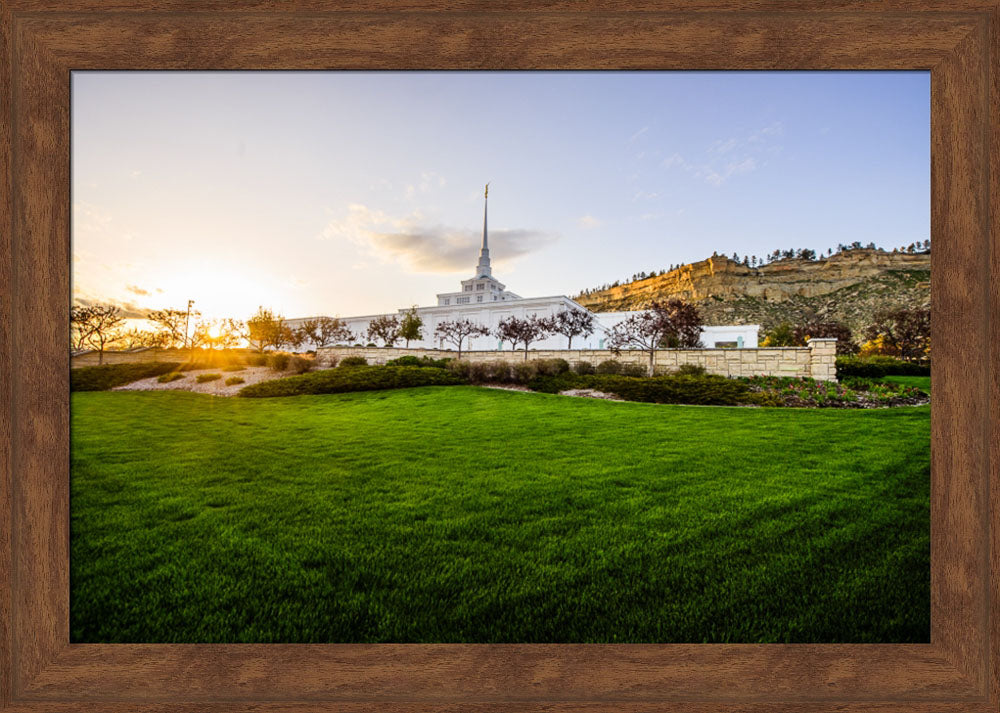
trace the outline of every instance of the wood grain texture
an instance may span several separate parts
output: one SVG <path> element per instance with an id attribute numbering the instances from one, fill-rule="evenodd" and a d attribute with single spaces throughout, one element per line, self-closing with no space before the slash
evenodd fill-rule
<path id="1" fill-rule="evenodd" d="M 11 0 L 0 4 L 2 187 L 0 218 L 0 301 L 4 346 L 0 353 L 0 394 L 11 407 L 0 414 L 1 481 L 0 707 L 14 711 L 410 711 L 735 711 L 915 711 L 1000 711 L 998 598 L 1000 594 L 1000 350 L 998 213 L 1000 137 L 1000 17 L 996 2 L 711 2 L 632 2 L 625 11 L 612 2 L 393 2 L 332 5 L 314 0 L 282 2 Z M 932 427 L 932 642 L 928 645 L 830 646 L 334 645 L 68 645 L 68 540 L 69 81 L 71 69 L 168 69 L 334 69 L 338 68 L 561 69 L 931 69 L 932 77 L 933 390 Z"/>

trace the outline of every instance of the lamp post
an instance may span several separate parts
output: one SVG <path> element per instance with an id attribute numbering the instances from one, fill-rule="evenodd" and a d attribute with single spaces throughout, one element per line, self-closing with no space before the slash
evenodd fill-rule
<path id="1" fill-rule="evenodd" d="M 187 305 L 187 311 L 186 316 L 185 327 L 184 348 L 187 349 L 188 347 L 189 323 L 190 318 L 191 308 L 195 301 L 189 298 Z"/>

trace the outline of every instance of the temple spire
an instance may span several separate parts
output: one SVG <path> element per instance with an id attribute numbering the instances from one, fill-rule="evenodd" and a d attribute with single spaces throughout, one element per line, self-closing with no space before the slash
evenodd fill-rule
<path id="1" fill-rule="evenodd" d="M 477 267 L 477 276 L 491 276 L 491 270 L 488 243 L 487 216 L 488 198 L 488 184 L 487 182 L 484 193 L 484 217 L 483 232 L 481 250 Z"/>

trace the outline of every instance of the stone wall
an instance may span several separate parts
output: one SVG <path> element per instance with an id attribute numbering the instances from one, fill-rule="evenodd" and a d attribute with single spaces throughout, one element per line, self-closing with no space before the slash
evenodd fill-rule
<path id="1" fill-rule="evenodd" d="M 191 350 L 179 349 L 146 348 L 129 351 L 105 351 L 101 361 L 98 351 L 88 351 L 71 355 L 71 368 L 77 368 L 87 366 L 96 366 L 100 363 L 106 365 L 128 363 L 171 362 L 181 363 L 189 361 Z M 222 351 L 209 352 L 204 350 L 194 350 L 197 360 L 222 357 Z M 245 356 L 253 352 L 248 349 L 225 349 L 226 355 Z"/>
<path id="2" fill-rule="evenodd" d="M 811 377 L 818 380 L 835 381 L 835 339 L 812 339 L 807 347 L 726 349 L 673 349 L 657 350 L 653 367 L 658 371 L 672 371 L 685 364 L 703 366 L 710 373 L 728 376 L 747 376 L 766 375 L 800 377 Z M 431 358 L 458 357 L 457 351 L 419 348 L 329 347 L 317 350 L 316 360 L 321 363 L 329 363 L 334 357 L 337 361 L 349 356 L 361 356 L 370 364 L 383 364 L 387 361 L 406 355 Z M 640 351 L 623 351 L 617 356 L 609 350 L 529 350 L 528 359 L 563 358 L 572 365 L 584 361 L 597 365 L 604 360 L 613 359 L 625 363 L 648 365 L 648 354 Z M 464 351 L 461 358 L 471 361 L 489 361 L 493 360 L 520 361 L 524 360 L 524 351 Z"/>

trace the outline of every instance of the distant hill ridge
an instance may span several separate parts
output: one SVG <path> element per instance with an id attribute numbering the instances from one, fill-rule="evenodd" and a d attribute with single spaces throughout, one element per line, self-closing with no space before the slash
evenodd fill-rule
<path id="1" fill-rule="evenodd" d="M 575 300 L 595 312 L 641 310 L 655 300 L 680 299 L 697 305 L 706 324 L 761 324 L 765 331 L 782 322 L 797 324 L 814 319 L 843 322 L 853 329 L 856 341 L 876 312 L 883 309 L 930 307 L 930 253 L 889 252 L 878 248 L 853 248 L 816 259 L 787 258 L 756 267 L 750 267 L 720 255 L 680 267 L 660 275 L 578 295 Z"/>

